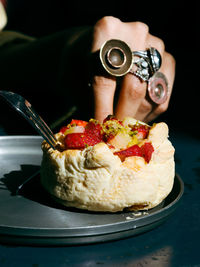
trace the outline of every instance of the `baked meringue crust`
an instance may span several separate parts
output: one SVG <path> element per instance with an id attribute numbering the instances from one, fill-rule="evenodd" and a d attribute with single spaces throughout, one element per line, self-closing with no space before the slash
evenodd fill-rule
<path id="1" fill-rule="evenodd" d="M 144 158 L 135 156 L 127 157 L 122 163 L 118 156 L 113 154 L 112 150 L 108 147 L 106 143 L 101 142 L 93 146 L 89 146 L 82 150 L 66 150 L 62 151 L 54 150 L 44 141 L 42 144 L 43 156 L 41 167 L 41 182 L 45 189 L 53 196 L 55 200 L 67 207 L 73 207 L 92 211 L 111 212 L 117 212 L 125 209 L 134 210 L 146 210 L 155 207 L 163 201 L 172 190 L 175 175 L 174 148 L 168 138 L 168 125 L 162 122 L 153 125 L 149 132 L 148 138 L 142 141 L 152 143 L 154 150 L 152 157 L 149 163 L 145 162 Z M 58 141 L 62 143 L 62 134 L 59 133 L 55 135 Z"/>

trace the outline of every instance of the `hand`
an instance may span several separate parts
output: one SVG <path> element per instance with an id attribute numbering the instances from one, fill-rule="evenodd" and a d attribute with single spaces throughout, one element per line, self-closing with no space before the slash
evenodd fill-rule
<path id="1" fill-rule="evenodd" d="M 146 24 L 139 22 L 133 22 L 125 23 L 114 17 L 104 17 L 96 23 L 93 33 L 92 53 L 98 51 L 104 42 L 110 39 L 120 39 L 128 44 L 132 51 L 145 50 L 150 47 L 154 47 L 160 52 L 162 59 L 162 64 L 159 71 L 163 72 L 168 79 L 169 93 L 168 99 L 163 104 L 155 105 L 149 101 L 146 97 L 147 83 L 141 80 L 133 74 L 127 73 L 122 79 L 118 102 L 114 108 L 114 98 L 116 90 L 116 77 L 100 76 L 94 76 L 92 85 L 94 96 L 94 114 L 95 118 L 101 121 L 109 114 L 114 114 L 118 119 L 122 119 L 126 116 L 130 116 L 143 121 L 148 122 L 156 118 L 160 114 L 167 110 L 172 90 L 175 73 L 175 61 L 172 55 L 166 52 L 164 42 L 160 39 L 150 34 L 148 27 Z"/>

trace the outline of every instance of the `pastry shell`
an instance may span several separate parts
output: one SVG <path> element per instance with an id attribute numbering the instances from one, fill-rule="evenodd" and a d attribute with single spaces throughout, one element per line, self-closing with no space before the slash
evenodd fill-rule
<path id="1" fill-rule="evenodd" d="M 44 141 L 42 144 L 43 156 L 41 167 L 41 183 L 48 192 L 55 197 L 54 199 L 65 206 L 78 208 L 92 211 L 111 212 L 117 212 L 125 209 L 134 210 L 146 210 L 155 207 L 163 201 L 172 190 L 175 175 L 174 148 L 168 138 L 168 125 L 162 122 L 153 125 L 150 130 L 148 137 L 142 142 L 152 142 L 154 149 L 150 162 L 146 163 L 144 159 L 136 156 L 128 157 L 122 162 L 118 156 L 113 154 L 110 148 L 103 142 L 86 148 L 82 150 L 66 150 L 62 151 L 54 150 Z M 58 142 L 63 143 L 63 136 L 59 132 L 56 136 Z"/>

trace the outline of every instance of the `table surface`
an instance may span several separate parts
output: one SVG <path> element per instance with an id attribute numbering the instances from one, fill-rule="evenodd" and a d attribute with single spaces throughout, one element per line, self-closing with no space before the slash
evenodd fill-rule
<path id="1" fill-rule="evenodd" d="M 175 155 L 176 171 L 181 177 L 185 186 L 184 194 L 178 207 L 169 219 L 158 227 L 148 232 L 121 240 L 111 242 L 87 245 L 58 247 L 28 247 L 0 244 L 0 266 L 20 267 L 27 266 L 37 267 L 46 266 L 50 267 L 56 266 L 60 267 L 71 266 L 69 267 L 77 266 L 86 267 L 95 266 L 113 266 L 117 267 L 130 266 L 160 266 L 184 266 L 182 267 L 200 266 L 200 251 L 199 247 L 200 233 L 200 143 L 200 139 L 175 131 L 176 132 L 170 133 L 170 139 L 175 147 L 176 151 Z M 0 136 L 5 134 L 0 128 Z"/>

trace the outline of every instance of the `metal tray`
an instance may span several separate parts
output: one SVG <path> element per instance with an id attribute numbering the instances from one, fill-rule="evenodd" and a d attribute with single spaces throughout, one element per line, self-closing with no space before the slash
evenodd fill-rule
<path id="1" fill-rule="evenodd" d="M 160 205 L 155 208 L 145 212 L 133 212 L 105 213 L 89 212 L 76 209 L 66 208 L 54 202 L 48 193 L 41 187 L 39 174 L 29 181 L 23 188 L 19 195 L 15 193 L 18 186 L 31 175 L 39 170 L 42 156 L 41 146 L 42 138 L 38 136 L 4 136 L 0 138 L 0 243 L 6 243 L 24 245 L 37 245 L 41 246 L 52 245 L 66 245 L 83 244 L 108 241 L 115 240 L 136 235 L 150 230 L 159 225 L 167 219 L 176 208 L 183 193 L 184 187 L 181 179 L 176 173 L 173 189 L 169 195 Z"/>

